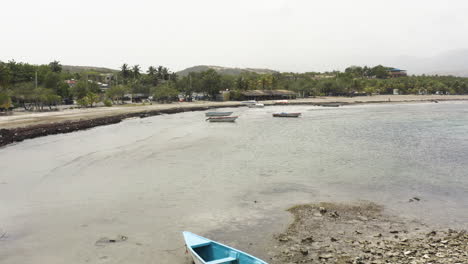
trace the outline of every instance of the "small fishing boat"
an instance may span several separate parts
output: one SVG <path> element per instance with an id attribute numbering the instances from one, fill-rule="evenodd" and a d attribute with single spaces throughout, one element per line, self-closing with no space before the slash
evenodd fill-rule
<path id="1" fill-rule="evenodd" d="M 194 234 L 190 232 L 185 231 L 183 234 L 187 250 L 191 255 L 195 264 L 268 264 L 268 263 L 248 254 L 241 251 L 222 244 L 200 236 Z"/>
<path id="2" fill-rule="evenodd" d="M 254 104 L 249 104 L 248 107 L 251 108 L 263 108 L 264 106 L 264 104 L 262 103 L 258 103 Z"/>
<path id="3" fill-rule="evenodd" d="M 215 117 L 210 117 L 206 119 L 206 121 L 213 122 L 233 122 L 239 117 L 237 116 L 213 116 Z"/>
<path id="4" fill-rule="evenodd" d="M 338 107 L 341 105 L 337 103 L 329 103 L 327 104 L 323 104 L 322 107 Z"/>
<path id="5" fill-rule="evenodd" d="M 208 112 L 204 114 L 208 117 L 219 116 L 229 116 L 234 112 Z"/>
<path id="6" fill-rule="evenodd" d="M 289 101 L 287 100 L 277 100 L 276 99 L 275 104 L 289 104 Z"/>
<path id="7" fill-rule="evenodd" d="M 247 106 L 252 105 L 258 104 L 257 103 L 257 101 L 253 100 L 249 100 L 251 101 L 243 101 L 240 103 L 247 105 Z"/>
<path id="8" fill-rule="evenodd" d="M 273 113 L 273 117 L 294 117 L 296 118 L 300 116 L 302 114 L 300 113 L 292 113 L 282 112 L 280 113 Z"/>

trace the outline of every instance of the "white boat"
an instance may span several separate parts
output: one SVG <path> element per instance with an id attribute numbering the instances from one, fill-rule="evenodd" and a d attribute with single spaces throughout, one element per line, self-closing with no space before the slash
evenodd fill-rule
<path id="1" fill-rule="evenodd" d="M 262 103 L 258 103 L 254 104 L 249 104 L 248 107 L 251 108 L 263 108 L 264 106 L 264 104 Z"/>
<path id="2" fill-rule="evenodd" d="M 210 117 L 206 119 L 206 121 L 213 122 L 235 122 L 235 120 L 239 117 L 237 116 L 217 116 L 215 117 Z"/>
<path id="3" fill-rule="evenodd" d="M 276 99 L 275 104 L 289 104 L 289 101 L 287 100 L 277 100 Z"/>
<path id="4" fill-rule="evenodd" d="M 253 100 L 249 100 L 251 101 L 242 101 L 241 103 L 250 106 L 248 105 L 253 105 L 257 104 L 257 101 Z"/>
<path id="5" fill-rule="evenodd" d="M 189 232 L 183 232 L 183 234 L 187 250 L 191 255 L 194 263 L 197 264 L 267 264 L 266 262 L 248 254 L 239 250 L 230 247 L 222 244 L 200 236 L 194 234 Z"/>

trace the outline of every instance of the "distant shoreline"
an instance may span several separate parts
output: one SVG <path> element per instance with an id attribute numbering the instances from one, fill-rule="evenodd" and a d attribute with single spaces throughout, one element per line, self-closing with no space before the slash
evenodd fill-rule
<path id="1" fill-rule="evenodd" d="M 205 102 L 201 102 L 166 104 L 158 104 L 139 106 L 127 106 L 105 107 L 66 110 L 51 112 L 37 112 L 31 113 L 0 116 L 0 147 L 16 142 L 43 136 L 56 134 L 67 133 L 104 125 L 115 124 L 120 122 L 125 119 L 138 117 L 142 118 L 152 116 L 164 114 L 171 114 L 192 111 L 203 111 L 214 108 L 235 107 L 239 107 L 246 106 L 239 102 L 232 101 L 224 102 Z M 394 103 L 407 103 L 445 101 L 468 101 L 468 96 L 456 95 L 380 95 L 376 96 L 346 97 L 323 97 L 289 100 L 289 105 L 314 105 L 318 106 L 328 104 L 352 105 L 359 104 Z M 275 101 L 261 101 L 267 106 L 275 105 Z"/>

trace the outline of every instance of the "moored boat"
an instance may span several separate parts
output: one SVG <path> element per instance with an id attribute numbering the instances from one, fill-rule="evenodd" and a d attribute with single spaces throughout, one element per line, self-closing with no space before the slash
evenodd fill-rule
<path id="1" fill-rule="evenodd" d="M 294 113 L 282 112 L 280 113 L 273 113 L 273 117 L 298 117 L 302 114 L 300 113 Z"/>
<path id="2" fill-rule="evenodd" d="M 254 104 L 249 104 L 248 107 L 251 108 L 263 108 L 264 106 L 264 104 L 262 103 L 258 103 Z"/>
<path id="3" fill-rule="evenodd" d="M 277 100 L 276 99 L 275 104 L 289 104 L 289 101 L 287 100 Z"/>
<path id="4" fill-rule="evenodd" d="M 248 106 L 250 105 L 254 105 L 258 103 L 256 102 L 258 101 L 252 100 L 248 101 L 242 101 L 241 103 Z"/>
<path id="5" fill-rule="evenodd" d="M 195 264 L 268 264 L 268 263 L 246 253 L 241 251 L 222 244 L 186 231 L 183 234 L 188 253 L 190 253 Z"/>
<path id="6" fill-rule="evenodd" d="M 213 116 L 215 117 L 210 117 L 206 119 L 207 121 L 212 122 L 233 122 L 239 117 L 237 116 Z"/>
<path id="7" fill-rule="evenodd" d="M 205 116 L 209 117 L 216 116 L 229 116 L 234 112 L 207 112 L 206 114 L 205 112 Z"/>
<path id="8" fill-rule="evenodd" d="M 323 104 L 320 106 L 325 107 L 338 107 L 341 105 L 337 103 L 329 103 L 327 104 Z"/>

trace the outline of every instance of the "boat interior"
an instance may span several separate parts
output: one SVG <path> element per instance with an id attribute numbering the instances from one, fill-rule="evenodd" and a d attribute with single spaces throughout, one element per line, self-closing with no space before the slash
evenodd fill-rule
<path id="1" fill-rule="evenodd" d="M 263 264 L 263 263 L 248 255 L 246 255 L 219 244 L 211 242 L 206 243 L 192 246 L 192 248 L 197 255 L 205 262 L 208 264 Z"/>

